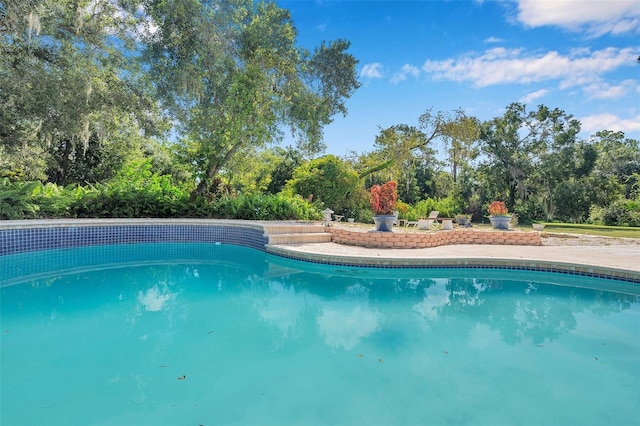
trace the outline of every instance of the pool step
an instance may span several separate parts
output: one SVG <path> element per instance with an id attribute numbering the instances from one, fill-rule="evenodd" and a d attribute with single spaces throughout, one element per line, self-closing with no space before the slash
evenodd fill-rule
<path id="1" fill-rule="evenodd" d="M 294 234 L 284 234 L 268 235 L 270 245 L 296 244 L 307 243 L 314 243 L 331 242 L 331 233 L 296 233 Z"/>
<path id="2" fill-rule="evenodd" d="M 273 245 L 313 243 L 331 242 L 331 234 L 325 231 L 324 225 L 320 224 L 299 224 L 286 224 L 268 225 L 264 226 L 264 234 L 269 240 L 268 244 Z"/>

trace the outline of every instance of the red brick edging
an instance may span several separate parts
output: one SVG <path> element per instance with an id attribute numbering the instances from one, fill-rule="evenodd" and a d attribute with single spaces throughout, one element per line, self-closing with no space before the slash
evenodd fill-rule
<path id="1" fill-rule="evenodd" d="M 332 242 L 349 245 L 372 248 L 424 248 L 458 244 L 489 244 L 542 246 L 540 232 L 502 231 L 457 230 L 417 233 L 369 232 L 355 232 L 343 229 L 328 227 L 327 231 L 332 234 Z"/>

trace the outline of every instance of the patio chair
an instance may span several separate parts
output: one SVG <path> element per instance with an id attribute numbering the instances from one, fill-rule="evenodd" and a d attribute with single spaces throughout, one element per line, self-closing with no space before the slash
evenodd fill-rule
<path id="1" fill-rule="evenodd" d="M 437 219 L 439 212 L 440 211 L 431 211 L 428 217 L 426 218 L 422 218 L 418 220 L 417 228 L 420 229 L 424 229 L 428 230 L 436 219 Z"/>

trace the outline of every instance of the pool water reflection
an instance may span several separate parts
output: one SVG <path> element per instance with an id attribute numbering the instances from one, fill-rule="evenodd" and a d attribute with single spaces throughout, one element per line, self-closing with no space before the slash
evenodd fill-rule
<path id="1" fill-rule="evenodd" d="M 2 424 L 584 424 L 632 424 L 640 418 L 638 399 L 640 384 L 640 299 L 633 285 L 602 279 L 546 273 L 491 269 L 372 269 L 309 264 L 276 257 L 251 249 L 227 245 L 167 244 L 92 247 L 1 257 L 0 266 L 42 255 L 44 267 L 21 280 L 12 276 L 1 281 L 2 359 Z"/>

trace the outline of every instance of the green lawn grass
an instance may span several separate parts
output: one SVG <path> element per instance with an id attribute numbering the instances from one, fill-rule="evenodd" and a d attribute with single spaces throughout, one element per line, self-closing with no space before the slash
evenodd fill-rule
<path id="1" fill-rule="evenodd" d="M 614 237 L 633 238 L 640 238 L 640 227 L 619 227 L 581 224 L 559 223 L 545 223 L 544 231 L 554 233 L 562 233 L 579 234 Z"/>

